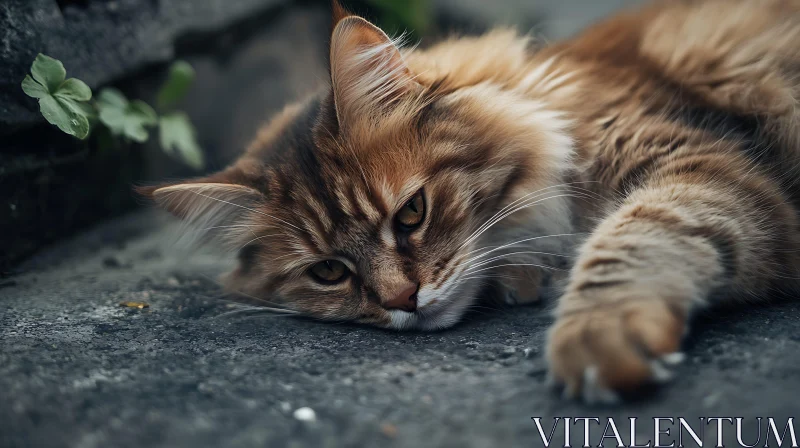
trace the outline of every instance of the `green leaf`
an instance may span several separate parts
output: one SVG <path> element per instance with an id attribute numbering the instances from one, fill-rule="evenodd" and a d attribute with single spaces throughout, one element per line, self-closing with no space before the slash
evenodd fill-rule
<path id="1" fill-rule="evenodd" d="M 90 122 L 94 121 L 98 118 L 98 114 L 97 110 L 91 103 L 87 102 L 74 102 L 76 107 L 80 110 L 80 112 L 88 118 Z"/>
<path id="2" fill-rule="evenodd" d="M 66 71 L 62 63 L 58 60 L 39 53 L 32 64 L 31 71 L 34 79 L 39 82 L 42 86 L 46 87 L 50 93 L 55 93 L 60 85 L 64 82 L 66 75 Z"/>
<path id="3" fill-rule="evenodd" d="M 39 103 L 41 113 L 48 122 L 58 127 L 64 132 L 73 135 L 70 119 L 70 115 L 58 102 L 53 96 L 48 95 L 40 99 Z"/>
<path id="4" fill-rule="evenodd" d="M 89 101 L 92 96 L 92 90 L 82 81 L 74 78 L 70 78 L 63 82 L 58 88 L 54 95 L 79 101 Z"/>
<path id="5" fill-rule="evenodd" d="M 25 93 L 29 96 L 33 98 L 42 98 L 49 95 L 47 88 L 46 88 L 34 80 L 30 75 L 26 75 L 22 83 L 22 88 Z"/>
<path id="6" fill-rule="evenodd" d="M 98 96 L 98 102 L 108 106 L 116 106 L 122 108 L 126 107 L 128 103 L 127 98 L 118 89 L 108 87 L 101 90 Z"/>
<path id="7" fill-rule="evenodd" d="M 99 118 L 100 122 L 110 129 L 113 135 L 123 135 L 125 130 L 125 113 L 124 109 L 112 107 L 106 108 L 100 107 Z"/>
<path id="8" fill-rule="evenodd" d="M 148 139 L 149 134 L 146 128 L 157 124 L 158 118 L 154 110 L 140 99 L 129 102 L 121 92 L 112 88 L 104 88 L 98 96 L 99 120 L 110 129 L 113 135 L 122 136 L 143 144 Z"/>
<path id="9" fill-rule="evenodd" d="M 94 120 L 94 110 L 86 101 L 90 100 L 92 96 L 91 89 L 82 81 L 72 78 L 65 81 L 66 72 L 61 61 L 39 54 L 32 64 L 31 70 L 33 77 L 26 75 L 22 82 L 22 89 L 28 95 L 39 100 L 40 110 L 47 121 L 66 133 L 84 140 L 89 134 L 91 126 L 90 120 Z"/>
<path id="10" fill-rule="evenodd" d="M 49 123 L 55 125 L 64 132 L 80 139 L 85 139 L 88 135 L 90 129 L 88 119 L 75 105 L 75 103 L 69 100 L 63 101 L 48 94 L 39 101 L 41 113 Z"/>
<path id="11" fill-rule="evenodd" d="M 167 108 L 172 106 L 183 98 L 186 94 L 195 76 L 195 72 L 191 65 L 184 61 L 176 61 L 170 68 L 168 78 L 162 86 L 157 97 L 157 103 L 160 109 Z"/>
<path id="12" fill-rule="evenodd" d="M 90 117 L 85 110 L 86 103 L 81 103 L 56 97 L 56 99 L 68 112 L 70 116 L 70 123 L 73 127 L 74 135 L 81 140 L 86 139 L 91 131 Z"/>
<path id="13" fill-rule="evenodd" d="M 167 153 L 177 157 L 193 168 L 199 170 L 203 168 L 204 164 L 204 159 L 202 151 L 196 140 L 195 130 L 187 115 L 181 112 L 177 112 L 162 116 L 159 122 L 160 142 L 163 150 Z"/>
<path id="14" fill-rule="evenodd" d="M 131 114 L 136 115 L 140 119 L 143 124 L 150 125 L 154 125 L 158 122 L 158 117 L 156 113 L 151 106 L 144 102 L 140 100 L 133 100 L 129 105 L 129 110 Z"/>
<path id="15" fill-rule="evenodd" d="M 129 108 L 126 112 L 125 116 L 124 135 L 137 142 L 143 143 L 150 137 L 146 127 L 154 125 L 157 121 L 150 120 L 150 118 L 142 115 L 142 114 L 133 111 Z"/>
<path id="16" fill-rule="evenodd" d="M 136 123 L 126 119 L 124 131 L 124 135 L 134 141 L 139 143 L 143 143 L 147 141 L 149 134 L 147 130 L 141 125 Z"/>

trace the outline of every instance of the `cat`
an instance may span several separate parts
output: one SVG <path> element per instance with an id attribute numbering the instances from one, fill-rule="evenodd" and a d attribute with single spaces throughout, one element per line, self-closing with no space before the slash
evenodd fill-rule
<path id="1" fill-rule="evenodd" d="M 394 329 L 436 330 L 453 326 L 489 286 L 509 303 L 536 302 L 544 281 L 569 265 L 545 351 L 551 377 L 569 395 L 591 401 L 615 401 L 623 393 L 669 378 L 669 365 L 681 361 L 681 342 L 696 311 L 722 303 L 755 301 L 798 290 L 798 157 L 800 142 L 800 0 L 670 0 L 624 12 L 560 43 L 541 45 L 510 30 L 496 30 L 477 37 L 449 38 L 426 49 L 404 48 L 377 27 L 334 3 L 334 24 L 330 39 L 330 84 L 317 95 L 287 107 L 267 125 L 235 164 L 207 177 L 139 189 L 165 209 L 238 252 L 238 267 L 225 278 L 229 288 L 273 305 L 324 320 L 354 321 Z"/>

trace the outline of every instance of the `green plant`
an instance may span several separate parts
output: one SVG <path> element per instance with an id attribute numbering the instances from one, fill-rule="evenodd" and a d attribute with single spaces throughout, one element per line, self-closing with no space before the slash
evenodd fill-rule
<path id="1" fill-rule="evenodd" d="M 194 70 L 187 62 L 177 61 L 170 68 L 168 77 L 157 94 L 157 104 L 160 114 L 144 101 L 127 99 L 119 90 L 109 87 L 101 89 L 94 101 L 91 89 L 82 81 L 74 78 L 66 79 L 66 71 L 61 61 L 39 53 L 33 62 L 30 75 L 26 75 L 22 83 L 22 89 L 28 96 L 38 99 L 41 113 L 47 121 L 66 133 L 82 140 L 87 139 L 99 125 L 105 127 L 112 136 L 120 140 L 144 143 L 150 138 L 150 128 L 158 127 L 160 144 L 164 151 L 196 169 L 201 169 L 204 164 L 202 151 L 196 140 L 195 130 L 185 113 L 173 110 L 174 105 L 185 95 L 194 78 Z"/>
<path id="2" fill-rule="evenodd" d="M 379 12 L 379 19 L 381 27 L 392 35 L 403 33 L 407 33 L 418 36 L 424 34 L 431 24 L 431 6 L 429 0 L 365 0 L 370 4 L 376 8 Z"/>

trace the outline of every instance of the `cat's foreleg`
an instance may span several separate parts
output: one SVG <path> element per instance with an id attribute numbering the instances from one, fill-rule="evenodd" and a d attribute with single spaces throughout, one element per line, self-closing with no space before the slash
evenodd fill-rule
<path id="1" fill-rule="evenodd" d="M 763 298 L 778 286 L 787 289 L 796 285 L 798 252 L 796 211 L 770 182 L 745 171 L 727 167 L 719 172 L 670 174 L 632 193 L 623 205 L 601 223 L 581 248 L 556 312 L 556 321 L 549 334 L 547 352 L 551 376 L 558 384 L 563 384 L 568 395 L 579 395 L 590 401 L 613 401 L 617 391 L 634 389 L 648 382 L 669 378 L 669 364 L 681 360 L 680 345 L 693 311 L 714 301 L 741 298 Z"/>

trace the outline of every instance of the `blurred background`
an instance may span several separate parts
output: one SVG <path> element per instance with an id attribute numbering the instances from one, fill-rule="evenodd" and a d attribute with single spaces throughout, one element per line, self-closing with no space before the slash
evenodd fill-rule
<path id="1" fill-rule="evenodd" d="M 195 70 L 194 80 L 178 106 L 187 112 L 197 131 L 197 140 L 205 156 L 204 171 L 222 168 L 239 154 L 261 124 L 288 102 L 314 91 L 326 82 L 325 56 L 329 27 L 329 3 L 323 0 L 0 0 L 0 212 L 0 272 L 10 273 L 14 266 L 40 248 L 98 221 L 124 213 L 142 204 L 131 192 L 132 184 L 200 174 L 164 153 L 155 140 L 142 144 L 129 141 L 109 146 L 93 135 L 83 141 L 68 136 L 44 120 L 35 99 L 25 95 L 19 85 L 39 52 L 62 61 L 69 76 L 83 80 L 95 91 L 113 85 L 130 98 L 140 98 L 152 104 L 173 60 L 186 60 Z M 637 3 L 631 0 L 354 0 L 343 2 L 349 9 L 381 25 L 389 34 L 407 33 L 424 44 L 449 33 L 478 33 L 495 26 L 512 26 L 547 40 L 568 36 L 592 21 L 618 8 Z"/>

